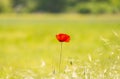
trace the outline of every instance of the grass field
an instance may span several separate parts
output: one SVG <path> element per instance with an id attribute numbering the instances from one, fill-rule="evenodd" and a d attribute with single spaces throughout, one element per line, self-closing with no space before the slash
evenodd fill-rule
<path id="1" fill-rule="evenodd" d="M 120 15 L 85 15 L 81 15 L 71 14 L 67 15 L 63 14 L 44 14 L 38 15 L 40 14 L 33 15 L 35 14 L 28 15 L 24 14 L 24 15 L 15 15 L 10 14 L 12 15 L 0 15 L 0 79 L 119 79 L 120 77 Z M 70 35 L 71 39 L 69 43 L 64 43 L 63 46 L 62 68 L 60 74 L 58 71 L 59 58 L 60 48 L 60 42 L 57 41 L 55 36 L 59 33 L 66 33 Z"/>

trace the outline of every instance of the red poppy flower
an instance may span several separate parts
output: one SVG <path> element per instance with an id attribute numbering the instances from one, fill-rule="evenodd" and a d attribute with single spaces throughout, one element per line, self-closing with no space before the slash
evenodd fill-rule
<path id="1" fill-rule="evenodd" d="M 69 42 L 70 40 L 70 36 L 66 34 L 61 33 L 57 35 L 56 36 L 56 37 L 59 42 Z"/>

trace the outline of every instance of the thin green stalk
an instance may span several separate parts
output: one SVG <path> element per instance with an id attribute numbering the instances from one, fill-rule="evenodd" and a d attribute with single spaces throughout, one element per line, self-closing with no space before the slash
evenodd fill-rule
<path id="1" fill-rule="evenodd" d="M 61 72 L 61 68 L 62 60 L 62 41 L 61 43 L 61 47 L 60 56 L 59 67 L 59 72 Z"/>

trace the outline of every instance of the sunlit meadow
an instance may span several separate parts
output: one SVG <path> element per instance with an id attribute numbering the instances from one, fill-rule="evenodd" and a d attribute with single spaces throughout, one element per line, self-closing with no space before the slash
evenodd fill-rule
<path id="1" fill-rule="evenodd" d="M 0 79 L 120 79 L 120 15 L 92 15 L 88 16 L 72 14 L 67 15 L 63 14 L 44 14 L 38 15 L 40 14 L 33 14 L 29 15 L 23 14 L 25 15 L 0 15 Z M 59 33 L 65 33 L 69 34 L 71 38 L 69 43 L 65 43 L 63 44 L 62 57 L 61 72 L 59 72 L 59 67 L 58 69 L 59 63 L 60 43 L 58 41 L 55 36 Z"/>

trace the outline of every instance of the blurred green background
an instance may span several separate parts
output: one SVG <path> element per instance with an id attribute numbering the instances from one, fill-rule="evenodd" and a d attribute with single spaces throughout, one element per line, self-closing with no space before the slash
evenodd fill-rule
<path id="1" fill-rule="evenodd" d="M 120 13 L 120 0 L 0 0 L 0 13 L 43 13 L 47 12 L 52 13 L 62 13 L 60 12 L 69 13 L 74 13 L 89 14 L 99 14 L 112 13 L 112 14 L 116 13 Z"/>
<path id="2" fill-rule="evenodd" d="M 120 77 L 120 0 L 0 0 L 0 79 L 119 79 Z M 61 69 L 62 73 L 58 73 L 59 68 L 58 67 L 59 63 L 60 43 L 56 38 L 57 33 L 65 33 L 70 35 L 71 39 L 69 43 L 63 43 L 63 53 Z"/>

